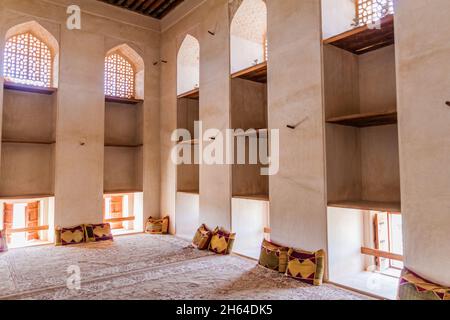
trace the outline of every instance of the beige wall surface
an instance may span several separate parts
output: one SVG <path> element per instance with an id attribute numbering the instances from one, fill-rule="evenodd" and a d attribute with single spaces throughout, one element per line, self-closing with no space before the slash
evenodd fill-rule
<path id="1" fill-rule="evenodd" d="M 450 24 L 448 17 L 450 2 L 446 0 L 425 1 L 421 0 L 397 1 L 395 26 L 397 54 L 399 130 L 401 175 L 402 181 L 402 206 L 404 225 L 405 265 L 415 272 L 428 279 L 444 285 L 450 285 L 450 171 L 447 167 L 450 162 L 450 109 L 444 102 L 450 100 L 450 62 L 450 40 L 449 36 Z"/>
<path id="2" fill-rule="evenodd" d="M 8 29 L 20 23 L 31 21 L 36 21 L 49 31 L 57 40 L 60 48 L 59 87 L 56 94 L 57 106 L 55 162 L 55 191 L 56 201 L 55 224 L 65 226 L 82 223 L 93 223 L 102 221 L 104 136 L 104 121 L 105 109 L 103 81 L 104 58 L 107 51 L 120 44 L 127 44 L 141 54 L 145 64 L 145 94 L 142 115 L 143 149 L 140 163 L 144 188 L 144 220 L 150 215 L 159 216 L 160 165 L 159 146 L 159 66 L 154 66 L 153 62 L 159 59 L 160 22 L 95 1 L 81 0 L 44 0 L 40 1 L 22 0 L 6 0 L 1 3 L 0 10 L 4 18 L 0 23 L 0 33 L 1 45 Z M 79 5 L 82 11 L 81 30 L 70 30 L 66 29 L 67 7 L 72 4 Z"/>
<path id="3" fill-rule="evenodd" d="M 268 38 L 270 50 L 268 65 L 268 83 L 269 129 L 280 129 L 280 170 L 278 174 L 270 177 L 270 223 L 272 230 L 271 237 L 275 242 L 308 250 L 326 249 L 327 239 L 325 188 L 324 123 L 322 96 L 321 24 L 321 16 L 320 1 L 312 0 L 299 1 L 295 0 L 286 0 L 281 3 L 275 0 L 268 0 Z M 294 130 L 288 129 L 286 125 L 294 125 L 303 122 Z"/>

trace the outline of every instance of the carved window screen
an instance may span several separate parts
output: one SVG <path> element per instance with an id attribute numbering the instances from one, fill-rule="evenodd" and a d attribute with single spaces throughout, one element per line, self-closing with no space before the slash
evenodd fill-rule
<path id="1" fill-rule="evenodd" d="M 51 87 L 52 71 L 52 52 L 46 44 L 30 33 L 25 33 L 16 35 L 8 39 L 5 46 L 4 69 L 4 74 L 5 80 L 28 85 L 47 87 Z"/>
<path id="2" fill-rule="evenodd" d="M 394 9 L 393 0 L 356 0 L 356 9 L 358 25 L 362 26 L 378 21 L 386 16 L 390 14 L 394 14 Z"/>
<path id="3" fill-rule="evenodd" d="M 135 92 L 135 72 L 133 67 L 131 63 L 125 58 L 119 54 L 113 53 L 105 58 L 105 95 L 109 96 L 125 98 L 129 99 L 134 98 Z"/>

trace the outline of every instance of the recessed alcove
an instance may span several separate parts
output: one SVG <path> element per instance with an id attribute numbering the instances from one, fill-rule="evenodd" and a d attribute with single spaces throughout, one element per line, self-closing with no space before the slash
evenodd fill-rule
<path id="1" fill-rule="evenodd" d="M 176 218 L 175 227 L 177 236 L 187 239 L 191 239 L 200 223 L 199 218 L 200 184 L 200 166 L 196 159 L 198 159 L 200 148 L 198 141 L 199 137 L 196 137 L 195 123 L 200 120 L 200 101 L 201 97 L 200 78 L 200 43 L 192 34 L 186 34 L 180 46 L 177 57 L 177 129 L 183 130 L 190 135 L 177 143 L 181 154 L 179 155 L 189 159 L 188 163 L 182 163 L 177 165 L 176 189 Z M 189 153 L 191 157 L 187 157 L 185 153 Z"/>
<path id="2" fill-rule="evenodd" d="M 324 1 L 322 9 L 324 38 L 323 49 L 324 93 L 325 112 L 328 219 L 329 273 L 330 281 L 389 299 L 395 298 L 402 255 L 401 240 L 401 221 L 399 146 L 397 118 L 396 60 L 393 29 L 394 17 L 390 8 L 388 14 L 378 15 L 377 8 L 370 12 L 371 25 L 362 22 L 367 16 L 365 11 L 353 3 Z M 400 231 L 388 229 L 395 224 Z M 383 223 L 376 222 L 383 217 Z M 344 268 L 344 264 L 351 267 Z"/>
<path id="3" fill-rule="evenodd" d="M 231 128 L 235 130 L 234 139 L 234 163 L 232 167 L 232 230 L 238 234 L 234 251 L 237 253 L 254 258 L 258 258 L 260 251 L 260 244 L 264 237 L 264 229 L 269 227 L 269 177 L 263 174 L 261 170 L 265 167 L 257 153 L 262 150 L 268 150 L 269 141 L 268 137 L 267 74 L 268 65 L 267 60 L 268 45 L 267 38 L 267 10 L 265 2 L 261 0 L 243 0 L 239 7 L 231 6 L 232 18 L 230 31 L 231 53 L 231 72 L 230 77 L 231 85 L 230 118 Z"/>

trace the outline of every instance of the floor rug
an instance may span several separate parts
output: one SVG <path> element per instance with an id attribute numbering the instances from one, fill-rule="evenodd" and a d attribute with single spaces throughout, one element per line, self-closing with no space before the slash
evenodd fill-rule
<path id="1" fill-rule="evenodd" d="M 174 299 L 190 300 L 241 299 L 326 300 L 352 300 L 367 299 L 368 297 L 327 284 L 320 287 L 313 287 L 282 275 L 257 266 L 255 261 L 234 255 L 228 256 L 220 256 L 191 248 L 188 242 L 172 236 L 155 236 L 139 234 L 117 237 L 114 242 L 92 243 L 78 246 L 62 247 L 45 246 L 12 250 L 0 255 L 0 299 L 33 299 L 52 300 L 81 299 L 98 300 L 131 299 L 135 300 Z M 74 267 L 80 271 L 80 287 L 68 289 L 67 283 Z"/>

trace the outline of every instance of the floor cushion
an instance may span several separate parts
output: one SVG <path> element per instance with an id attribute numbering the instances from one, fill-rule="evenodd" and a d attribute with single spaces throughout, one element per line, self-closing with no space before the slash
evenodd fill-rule
<path id="1" fill-rule="evenodd" d="M 150 217 L 147 222 L 146 225 L 145 232 L 151 234 L 168 234 L 169 228 L 169 217 L 166 217 L 161 219 L 157 219 Z"/>
<path id="2" fill-rule="evenodd" d="M 8 249 L 6 236 L 6 232 L 4 230 L 0 230 L 0 252 L 6 252 Z"/>
<path id="3" fill-rule="evenodd" d="M 93 241 L 97 242 L 102 241 L 106 241 L 113 240 L 113 237 L 110 224 L 108 223 L 103 223 L 101 224 L 90 224 L 85 226 L 85 232 L 87 241 Z"/>
<path id="4" fill-rule="evenodd" d="M 398 298 L 401 300 L 450 300 L 450 288 L 441 286 L 426 280 L 406 268 L 402 272 L 399 285 Z"/>
<path id="5" fill-rule="evenodd" d="M 325 253 L 322 249 L 316 252 L 310 252 L 291 248 L 288 252 L 288 264 L 286 272 L 286 275 L 303 282 L 313 285 L 318 286 L 322 285 L 323 281 L 325 265 Z"/>
<path id="6" fill-rule="evenodd" d="M 207 250 L 209 246 L 211 239 L 212 235 L 212 231 L 208 229 L 206 225 L 202 224 L 198 229 L 196 233 L 192 242 L 193 246 L 198 249 L 201 250 Z"/>
<path id="7" fill-rule="evenodd" d="M 62 245 L 62 246 L 79 244 L 85 242 L 85 236 L 84 225 L 81 225 L 70 228 L 61 228 L 59 231 L 60 233 L 57 240 L 56 245 Z"/>
<path id="8" fill-rule="evenodd" d="M 287 266 L 288 258 L 287 254 L 289 249 L 287 247 L 283 247 L 273 243 L 266 240 L 263 240 L 261 247 L 261 251 L 259 261 L 260 265 L 269 269 L 284 273 L 286 272 Z"/>
<path id="9" fill-rule="evenodd" d="M 213 232 L 209 246 L 209 250 L 217 254 L 227 255 L 231 253 L 234 243 L 236 234 L 234 233 L 229 232 L 222 228 L 217 227 Z"/>

